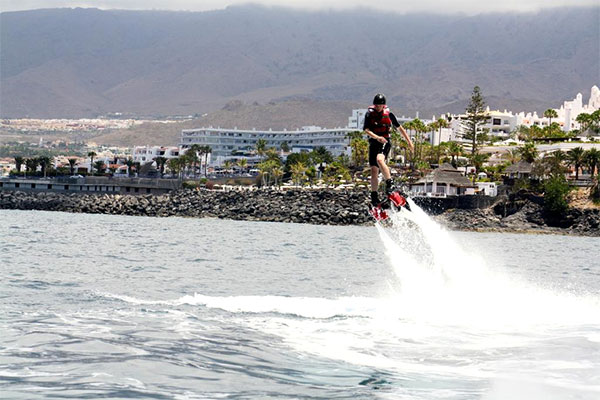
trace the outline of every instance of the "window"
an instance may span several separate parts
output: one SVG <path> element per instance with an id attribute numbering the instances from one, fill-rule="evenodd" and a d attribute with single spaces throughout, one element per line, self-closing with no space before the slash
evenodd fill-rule
<path id="1" fill-rule="evenodd" d="M 501 119 L 497 118 L 493 118 L 493 120 L 492 124 L 495 125 L 501 125 Z"/>

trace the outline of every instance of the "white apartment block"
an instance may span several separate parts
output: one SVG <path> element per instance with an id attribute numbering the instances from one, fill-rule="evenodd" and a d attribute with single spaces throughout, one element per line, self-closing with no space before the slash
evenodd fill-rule
<path id="1" fill-rule="evenodd" d="M 263 139 L 266 143 L 266 148 L 274 148 L 279 150 L 285 141 L 292 152 L 310 151 L 318 147 L 324 147 L 335 156 L 350 153 L 348 133 L 357 129 L 342 128 L 328 129 L 315 126 L 307 126 L 294 131 L 278 131 L 270 130 L 266 131 L 254 129 L 250 130 L 214 128 L 214 127 L 183 130 L 181 136 L 181 146 L 183 150 L 194 144 L 198 144 L 202 146 L 209 146 L 212 150 L 212 164 L 220 165 L 227 159 L 236 158 L 235 153 L 248 154 L 255 150 L 257 141 Z"/>
<path id="2" fill-rule="evenodd" d="M 136 146 L 133 150 L 133 162 L 139 162 L 142 164 L 152 161 L 157 157 L 164 157 L 168 159 L 179 157 L 179 155 L 184 153 L 184 151 L 182 152 L 179 147 L 172 147 L 150 146 Z"/>
<path id="3" fill-rule="evenodd" d="M 536 125 L 542 128 L 556 122 L 564 132 L 568 132 L 574 129 L 579 129 L 580 125 L 575 119 L 582 113 L 592 113 L 600 108 L 600 90 L 596 85 L 591 88 L 590 98 L 587 105 L 583 105 L 582 94 L 578 93 L 574 100 L 569 101 L 565 101 L 559 109 L 555 109 L 558 116 L 557 118 L 547 118 L 534 112 L 526 112 L 515 113 L 505 110 L 503 112 L 498 110 L 492 111 L 487 107 L 486 112 L 491 116 L 487 123 L 482 125 L 482 129 L 488 129 L 490 135 L 506 138 L 521 125 L 529 127 Z M 467 115 L 453 115 L 452 128 L 458 138 L 463 137 L 465 127 L 462 122 Z"/>
<path id="4" fill-rule="evenodd" d="M 580 125 L 576 121 L 577 116 L 582 113 L 586 113 L 590 114 L 600 109 L 600 89 L 594 85 L 591 89 L 590 98 L 587 105 L 583 105 L 582 94 L 578 93 L 575 99 L 571 101 L 565 101 L 561 108 L 557 110 L 558 117 L 563 123 L 563 130 L 568 131 L 572 129 L 579 129 Z"/>

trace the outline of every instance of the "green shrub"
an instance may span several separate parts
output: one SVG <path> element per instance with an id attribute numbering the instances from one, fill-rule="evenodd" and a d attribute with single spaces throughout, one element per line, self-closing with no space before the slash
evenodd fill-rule
<path id="1" fill-rule="evenodd" d="M 182 187 L 185 189 L 195 189 L 199 188 L 200 185 L 199 182 L 195 181 L 185 181 L 182 183 Z"/>
<path id="2" fill-rule="evenodd" d="M 544 182 L 544 210 L 547 214 L 557 216 L 568 210 L 568 196 L 570 189 L 568 183 L 563 175 L 557 175 L 559 176 L 554 176 Z"/>

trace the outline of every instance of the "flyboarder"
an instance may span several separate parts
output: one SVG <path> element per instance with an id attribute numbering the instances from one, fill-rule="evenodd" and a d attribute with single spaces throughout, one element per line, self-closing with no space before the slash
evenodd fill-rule
<path id="1" fill-rule="evenodd" d="M 414 146 L 409 136 L 405 130 L 398 122 L 396 117 L 389 109 L 386 104 L 386 98 L 383 94 L 379 93 L 374 96 L 373 105 L 369 107 L 365 116 L 363 129 L 369 137 L 369 163 L 371 171 L 371 203 L 374 208 L 378 207 L 381 203 L 378 196 L 378 179 L 380 170 L 385 180 L 385 189 L 386 197 L 390 196 L 393 191 L 393 184 L 390 171 L 386 163 L 386 160 L 391 148 L 391 138 L 390 133 L 392 126 L 399 130 L 402 135 L 407 142 L 411 150 L 414 151 Z"/>

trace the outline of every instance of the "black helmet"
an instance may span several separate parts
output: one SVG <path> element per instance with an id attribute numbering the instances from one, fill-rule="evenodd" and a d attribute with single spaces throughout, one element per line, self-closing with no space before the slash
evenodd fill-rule
<path id="1" fill-rule="evenodd" d="M 376 105 L 380 104 L 385 105 L 386 103 L 386 99 L 385 95 L 379 93 L 375 95 L 373 102 L 374 105 Z"/>

